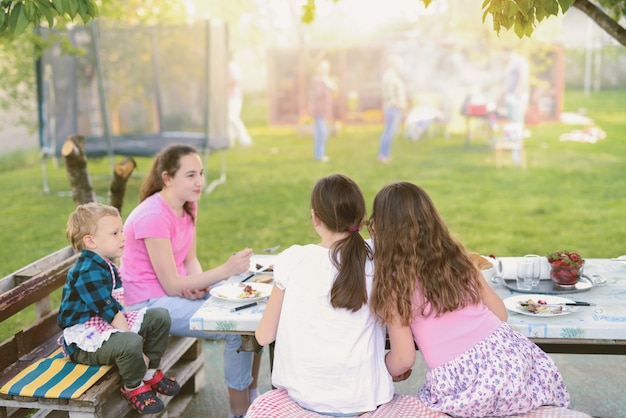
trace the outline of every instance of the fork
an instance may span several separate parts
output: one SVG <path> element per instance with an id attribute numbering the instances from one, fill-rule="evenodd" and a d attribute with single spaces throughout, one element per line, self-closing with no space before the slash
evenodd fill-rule
<path id="1" fill-rule="evenodd" d="M 279 245 L 276 245 L 276 246 L 263 249 L 253 249 L 253 252 L 256 253 L 272 253 L 279 249 L 281 247 L 280 243 Z"/>

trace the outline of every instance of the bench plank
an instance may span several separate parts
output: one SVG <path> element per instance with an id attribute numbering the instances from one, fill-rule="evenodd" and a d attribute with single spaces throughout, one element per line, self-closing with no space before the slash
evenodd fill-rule
<path id="1" fill-rule="evenodd" d="M 32 304 L 45 297 L 63 285 L 67 277 L 67 273 L 78 256 L 78 253 L 68 259 L 37 275 L 30 279 L 25 281 L 0 295 L 0 322 L 4 321 Z"/>

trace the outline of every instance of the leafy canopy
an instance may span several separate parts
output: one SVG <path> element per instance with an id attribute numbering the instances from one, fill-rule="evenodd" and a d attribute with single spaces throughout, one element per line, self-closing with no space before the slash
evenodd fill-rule
<path id="1" fill-rule="evenodd" d="M 512 29 L 518 37 L 530 37 L 536 25 L 548 17 L 564 13 L 572 6 L 576 7 L 592 19 L 611 36 L 626 47 L 626 29 L 619 25 L 619 21 L 626 13 L 626 0 L 599 0 L 595 1 L 589 0 L 483 0 L 483 23 L 490 14 L 494 29 L 498 35 L 503 27 L 508 30 Z M 310 23 L 315 19 L 316 5 L 316 0 L 307 0 L 303 6 L 301 21 L 305 23 Z M 421 1 L 427 8 L 434 0 L 414 0 Z M 340 0 L 331 0 L 336 3 Z"/>
<path id="2" fill-rule="evenodd" d="M 99 9 L 94 0 L 2 0 L 0 3 L 0 35 L 8 35 L 14 37 L 23 34 L 29 26 L 36 27 L 40 25 L 43 21 L 47 22 L 48 27 L 52 28 L 55 24 L 57 18 L 68 18 L 73 21 L 78 16 L 86 23 L 99 15 Z"/>

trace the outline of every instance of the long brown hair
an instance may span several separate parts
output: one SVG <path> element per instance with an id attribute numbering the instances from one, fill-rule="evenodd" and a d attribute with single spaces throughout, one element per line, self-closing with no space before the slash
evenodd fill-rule
<path id="1" fill-rule="evenodd" d="M 139 202 L 143 202 L 147 198 L 156 193 L 162 190 L 164 185 L 162 175 L 165 171 L 170 177 L 174 177 L 181 165 L 181 158 L 187 155 L 195 154 L 199 155 L 198 150 L 192 146 L 178 144 L 174 144 L 168 146 L 160 151 L 157 155 L 148 174 L 141 187 L 139 195 Z M 195 221 L 193 206 L 191 202 L 185 202 L 182 209 Z"/>
<path id="2" fill-rule="evenodd" d="M 365 266 L 367 259 L 371 259 L 371 250 L 360 234 L 359 229 L 366 217 L 366 207 L 364 198 L 360 188 L 352 179 L 340 174 L 333 174 L 321 179 L 315 184 L 311 196 L 311 207 L 317 216 L 326 226 L 330 230 L 336 232 L 350 232 L 347 236 L 334 244 L 331 249 L 331 259 L 338 272 L 332 287 L 330 300 L 333 307 L 338 308 L 345 308 L 354 312 L 358 311 L 367 301 L 367 292 L 365 278 Z"/>
<path id="3" fill-rule="evenodd" d="M 481 301 L 480 286 L 480 273 L 474 265 L 462 243 L 452 236 L 428 194 L 419 186 L 405 181 L 384 186 L 375 197 L 370 220 L 374 243 L 374 259 L 375 265 L 374 286 L 370 303 L 371 308 L 383 322 L 388 322 L 397 314 L 405 326 L 409 325 L 414 314 L 438 316 Z M 416 288 L 421 296 L 416 306 L 412 306 Z"/>

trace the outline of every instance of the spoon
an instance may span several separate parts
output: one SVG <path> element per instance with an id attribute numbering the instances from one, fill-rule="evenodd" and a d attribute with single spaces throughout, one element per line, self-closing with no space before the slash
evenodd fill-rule
<path id="1" fill-rule="evenodd" d="M 592 274 L 592 281 L 597 285 L 605 284 L 607 280 L 602 276 L 598 274 L 594 274 L 593 276 Z"/>

